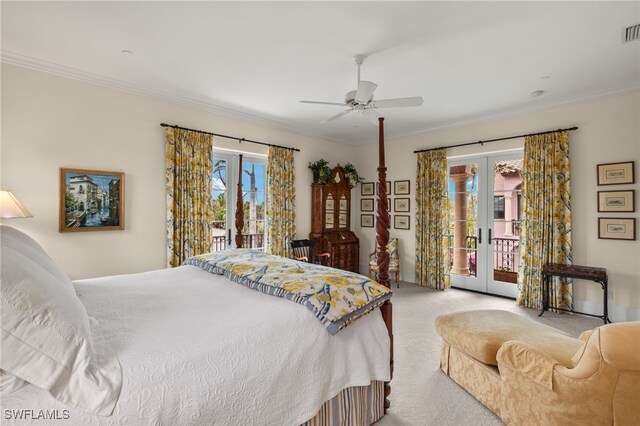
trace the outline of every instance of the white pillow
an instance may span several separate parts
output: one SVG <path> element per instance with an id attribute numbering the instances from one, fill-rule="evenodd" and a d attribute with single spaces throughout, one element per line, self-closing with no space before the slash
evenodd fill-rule
<path id="1" fill-rule="evenodd" d="M 122 379 L 121 367 L 116 357 L 110 352 L 99 352 L 94 349 L 87 312 L 77 296 L 70 280 L 32 239 L 12 228 L 2 226 L 1 255 L 1 268 L 2 284 L 0 288 L 1 314 L 1 349 L 0 368 L 13 375 L 49 391 L 54 398 L 72 407 L 97 415 L 111 415 L 120 393 Z"/>
<path id="2" fill-rule="evenodd" d="M 39 244 L 26 234 L 14 228 L 0 224 L 1 234 L 1 240 L 2 246 L 8 246 L 25 255 L 59 280 L 66 285 L 72 288 L 73 286 L 67 274 L 53 261 Z"/>

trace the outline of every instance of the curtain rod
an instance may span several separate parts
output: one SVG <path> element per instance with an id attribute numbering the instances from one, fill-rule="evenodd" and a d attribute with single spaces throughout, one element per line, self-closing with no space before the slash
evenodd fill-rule
<path id="1" fill-rule="evenodd" d="M 572 127 L 570 128 L 560 129 L 540 132 L 527 134 L 518 135 L 500 138 L 486 140 L 482 140 L 475 142 L 463 143 L 454 145 L 435 148 L 423 149 L 414 151 L 414 153 L 426 152 L 431 151 L 450 148 L 466 146 L 478 144 L 482 145 L 485 143 L 507 140 L 525 137 L 547 134 L 564 131 L 573 131 L 578 129 L 578 127 Z"/>
<path id="2" fill-rule="evenodd" d="M 175 125 L 171 125 L 164 123 L 160 123 L 161 127 L 166 127 L 195 132 L 198 133 L 227 138 L 228 139 L 234 139 L 241 143 L 243 142 L 247 142 L 266 146 L 280 148 L 300 152 L 300 149 L 289 147 L 272 144 L 267 143 L 248 139 L 231 136 L 215 133 L 193 129 L 187 128 L 181 126 Z"/>

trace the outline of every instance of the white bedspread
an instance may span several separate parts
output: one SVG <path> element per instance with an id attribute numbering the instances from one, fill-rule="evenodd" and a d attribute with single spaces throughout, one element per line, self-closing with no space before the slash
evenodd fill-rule
<path id="1" fill-rule="evenodd" d="M 313 416 L 322 404 L 346 387 L 369 384 L 373 380 L 389 380 L 389 337 L 378 309 L 331 337 L 321 323 L 304 307 L 281 298 L 265 295 L 189 265 L 175 269 L 78 281 L 74 284 L 90 316 L 97 320 L 92 326 L 92 334 L 101 334 L 117 354 L 123 370 L 122 394 L 111 417 L 98 417 L 70 409 L 68 421 L 15 422 L 15 424 L 188 425 L 298 425 Z M 55 410 L 68 409 L 41 389 L 29 385 L 11 394 L 3 395 L 1 403 L 3 424 L 12 424 L 5 410 Z"/>

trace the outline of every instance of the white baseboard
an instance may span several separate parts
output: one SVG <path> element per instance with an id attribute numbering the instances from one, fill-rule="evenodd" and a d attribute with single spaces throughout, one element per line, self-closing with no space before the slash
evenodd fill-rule
<path id="1" fill-rule="evenodd" d="M 609 303 L 608 312 L 609 319 L 613 322 L 634 321 L 640 321 L 640 309 L 617 305 Z M 587 301 L 574 299 L 574 310 L 595 315 L 602 315 L 603 310 L 602 301 Z"/>

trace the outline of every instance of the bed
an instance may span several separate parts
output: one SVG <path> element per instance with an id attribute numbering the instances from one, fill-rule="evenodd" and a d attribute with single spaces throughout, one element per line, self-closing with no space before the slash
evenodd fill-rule
<path id="1" fill-rule="evenodd" d="M 2 370 L 0 377 L 2 424 L 39 424 L 140 425 L 184 424 L 227 425 L 372 424 L 385 413 L 393 364 L 390 299 L 380 306 L 332 331 L 304 306 L 284 298 L 266 295 L 245 284 L 194 265 L 137 274 L 106 277 L 71 282 L 35 241 L 13 228 L 2 226 Z M 388 287 L 384 256 L 379 281 Z M 384 232 L 377 230 L 378 244 L 386 247 Z M 385 193 L 382 208 L 389 229 Z M 380 164 L 384 175 L 384 154 Z M 20 291 L 8 291 L 15 285 Z M 381 120 L 381 153 L 383 148 Z"/>

